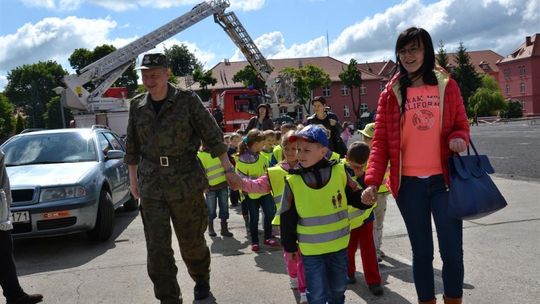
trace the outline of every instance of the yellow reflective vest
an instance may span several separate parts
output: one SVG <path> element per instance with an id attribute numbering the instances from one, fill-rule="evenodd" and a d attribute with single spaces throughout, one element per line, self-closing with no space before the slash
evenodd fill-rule
<path id="1" fill-rule="evenodd" d="M 274 152 L 271 152 L 261 151 L 260 154 L 261 155 L 265 157 L 267 162 L 267 168 L 269 165 L 271 160 L 272 154 Z"/>
<path id="2" fill-rule="evenodd" d="M 276 145 L 273 150 L 273 155 L 277 163 L 278 163 L 283 160 L 283 149 L 281 145 Z"/>
<path id="3" fill-rule="evenodd" d="M 347 248 L 350 234 L 350 226 L 348 216 L 348 208 L 345 190 L 347 182 L 347 175 L 343 164 L 340 163 L 333 166 L 330 179 L 325 186 L 320 189 L 314 189 L 305 184 L 301 175 L 288 175 L 286 178 L 294 197 L 297 212 L 299 216 L 297 227 L 297 234 L 300 251 L 305 255 L 320 255 L 335 252 Z"/>
<path id="4" fill-rule="evenodd" d="M 214 186 L 219 184 L 225 182 L 226 180 L 224 169 L 219 158 L 217 157 L 212 157 L 210 153 L 202 151 L 197 152 L 197 157 L 199 158 L 204 169 L 210 186 Z"/>
<path id="5" fill-rule="evenodd" d="M 272 222 L 273 225 L 280 225 L 280 219 L 279 214 L 281 206 L 282 195 L 284 191 L 285 182 L 285 178 L 289 171 L 283 169 L 279 164 L 275 166 L 268 169 L 268 177 L 270 185 L 272 190 L 272 194 L 274 201 L 276 205 L 276 214 Z"/>
<path id="6" fill-rule="evenodd" d="M 257 161 L 253 163 L 249 163 L 243 162 L 240 159 L 236 154 L 234 157 L 236 162 L 235 167 L 236 172 L 241 174 L 251 179 L 256 179 L 265 174 L 268 166 L 266 157 L 259 154 Z M 248 197 L 251 199 L 257 199 L 269 193 L 247 193 Z"/>

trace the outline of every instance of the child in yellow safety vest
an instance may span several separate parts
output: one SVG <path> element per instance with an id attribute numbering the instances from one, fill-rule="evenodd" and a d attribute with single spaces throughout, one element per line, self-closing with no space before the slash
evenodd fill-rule
<path id="1" fill-rule="evenodd" d="M 244 197 L 242 204 L 246 206 L 249 214 L 249 229 L 251 240 L 251 250 L 255 252 L 259 251 L 259 241 L 258 228 L 259 210 L 262 206 L 263 214 L 264 244 L 270 246 L 279 246 L 279 243 L 272 237 L 272 221 L 275 215 L 276 209 L 273 199 L 269 191 L 265 193 L 247 193 Z M 244 178 L 256 179 L 266 174 L 268 163 L 266 157 L 262 156 L 260 152 L 265 143 L 265 138 L 261 131 L 252 128 L 240 143 L 238 155 L 235 156 L 236 160 L 235 168 L 237 174 Z"/>
<path id="2" fill-rule="evenodd" d="M 206 147 L 202 144 L 201 149 L 197 154 L 197 156 L 206 173 L 208 181 L 208 189 L 205 194 L 205 199 L 208 211 L 208 232 L 209 236 L 213 237 L 217 236 L 214 227 L 213 221 L 217 217 L 216 213 L 217 205 L 219 205 L 219 217 L 221 221 L 221 235 L 227 237 L 232 237 L 233 235 L 228 229 L 228 220 L 229 216 L 228 205 L 228 186 L 224 169 L 219 158 L 212 156 Z"/>
<path id="3" fill-rule="evenodd" d="M 266 158 L 267 162 L 267 166 L 270 167 L 270 162 L 272 157 L 275 139 L 275 134 L 273 130 L 266 130 L 262 132 L 262 133 L 265 139 L 264 140 L 264 145 L 260 153 L 262 155 Z"/>
<path id="4" fill-rule="evenodd" d="M 389 166 L 388 166 L 382 183 L 378 190 L 377 197 L 377 206 L 373 212 L 375 216 L 374 230 L 376 251 L 377 255 L 378 262 L 382 262 L 382 260 L 385 256 L 384 252 L 381 249 L 382 243 L 383 229 L 383 225 L 386 211 L 387 207 L 387 198 L 390 193 L 386 185 L 388 179 L 389 173 Z M 375 123 L 369 123 L 360 132 L 363 136 L 363 141 L 371 147 L 372 141 L 374 134 L 375 127 Z"/>
<path id="5" fill-rule="evenodd" d="M 351 233 L 348 248 L 348 271 L 347 273 L 350 285 L 356 283 L 355 271 L 356 273 L 355 255 L 358 248 L 360 248 L 364 277 L 370 291 L 374 295 L 379 296 L 383 294 L 383 290 L 381 284 L 381 278 L 378 265 L 374 240 L 373 231 L 373 226 L 374 218 L 373 211 L 377 204 L 374 204 L 371 208 L 364 210 L 358 209 L 352 206 L 348 207 Z M 369 157 L 370 149 L 366 143 L 362 142 L 353 142 L 347 150 L 346 163 L 347 169 L 351 170 L 354 178 L 362 188 L 366 188 L 363 181 L 365 166 Z"/>
<path id="6" fill-rule="evenodd" d="M 372 204 L 366 205 L 361 202 L 361 190 L 359 186 L 346 171 L 343 163 L 327 160 L 325 156 L 328 150 L 328 139 L 323 129 L 316 125 L 308 125 L 294 135 L 289 137 L 289 142 L 296 142 L 299 169 L 291 170 L 286 177 L 280 215 L 280 222 L 282 244 L 286 252 L 293 255 L 300 251 L 303 261 L 307 285 L 307 299 L 309 303 L 344 303 L 347 284 L 347 249 L 350 233 L 350 227 L 347 208 L 349 204 L 361 209 L 368 209 Z"/>
<path id="7" fill-rule="evenodd" d="M 270 168 L 283 160 L 284 160 L 283 153 L 283 149 L 281 145 L 282 144 L 278 144 L 274 146 L 274 147 L 272 155 L 270 162 Z M 280 131 L 282 135 L 286 134 L 290 131 L 296 131 L 296 126 L 289 122 L 282 125 L 281 124 Z M 277 143 L 281 143 L 281 140 L 276 140 Z"/>
<path id="8" fill-rule="evenodd" d="M 273 167 L 269 168 L 266 175 L 262 176 L 255 180 L 244 178 L 242 184 L 241 190 L 248 193 L 266 193 L 271 191 L 277 210 L 280 211 L 281 199 L 285 184 L 285 177 L 288 173 L 289 169 L 295 168 L 297 164 L 296 145 L 288 142 L 290 136 L 294 135 L 295 131 L 290 131 L 281 137 L 281 147 L 283 147 L 283 154 L 285 159 Z M 306 286 L 303 263 L 299 253 L 291 254 L 284 251 L 284 258 L 289 276 L 291 289 L 297 289 L 300 294 L 300 304 L 307 303 L 306 290 Z M 280 225 L 280 217 L 277 212 L 272 222 L 273 225 Z"/>

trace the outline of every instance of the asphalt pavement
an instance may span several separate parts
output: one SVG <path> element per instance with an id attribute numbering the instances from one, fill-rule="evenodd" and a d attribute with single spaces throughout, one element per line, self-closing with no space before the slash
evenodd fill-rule
<path id="1" fill-rule="evenodd" d="M 15 254 L 21 283 L 27 292 L 44 293 L 44 303 L 115 303 L 159 303 L 153 296 L 152 285 L 146 273 L 146 252 L 141 219 L 137 212 L 127 212 L 117 210 L 114 235 L 110 241 L 103 243 L 89 242 L 82 234 L 50 238 L 19 240 L 15 242 Z M 463 303 L 486 304 L 537 303 L 540 296 L 540 183 L 537 171 L 539 150 L 530 151 L 529 146 L 524 149 L 526 156 L 519 157 L 517 163 L 524 162 L 533 174 L 515 173 L 516 178 L 505 172 L 492 177 L 509 203 L 507 208 L 484 218 L 464 223 L 465 286 Z M 177 243 L 172 241 L 179 269 L 178 278 L 184 298 L 184 303 L 262 303 L 297 303 L 298 294 L 289 287 L 281 249 L 262 246 L 259 253 L 251 253 L 239 207 L 230 209 L 230 226 L 234 234 L 233 238 L 207 237 L 207 242 L 212 254 L 211 279 L 212 297 L 203 301 L 193 301 L 193 282 L 188 275 L 180 256 Z M 346 293 L 346 303 L 390 303 L 394 304 L 416 303 L 416 295 L 412 278 L 410 246 L 402 219 L 393 199 L 389 199 L 382 249 L 387 256 L 380 265 L 385 294 L 379 298 L 370 294 L 363 279 L 361 261 L 357 257 L 358 283 L 350 286 Z M 437 298 L 442 302 L 441 260 L 436 253 L 434 261 Z M 509 138 L 522 136 L 523 132 L 512 133 L 500 140 L 506 143 Z M 479 149 L 486 150 L 481 135 L 476 141 Z M 473 128 L 473 134 L 480 134 L 487 126 Z M 530 140 L 538 142 L 538 127 Z M 494 164 L 499 173 L 501 167 Z M 512 155 L 503 151 L 503 155 Z"/>

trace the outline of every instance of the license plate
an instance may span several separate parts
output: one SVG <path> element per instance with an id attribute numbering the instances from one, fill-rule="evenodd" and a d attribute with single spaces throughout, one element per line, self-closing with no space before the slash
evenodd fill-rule
<path id="1" fill-rule="evenodd" d="M 30 221 L 30 215 L 28 211 L 21 211 L 17 212 L 13 212 L 12 215 L 13 223 L 29 223 Z"/>

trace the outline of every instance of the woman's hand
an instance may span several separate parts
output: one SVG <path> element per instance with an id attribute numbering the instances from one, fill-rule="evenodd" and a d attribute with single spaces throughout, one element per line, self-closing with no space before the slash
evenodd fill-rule
<path id="1" fill-rule="evenodd" d="M 452 151 L 457 153 L 464 152 L 467 148 L 466 142 L 463 139 L 459 138 L 454 138 L 450 140 L 449 145 L 449 149 Z"/>
<path id="2" fill-rule="evenodd" d="M 374 203 L 377 199 L 377 187 L 372 185 L 373 186 L 369 186 L 362 192 L 361 196 L 362 202 L 363 203 L 367 205 L 373 205 Z"/>

